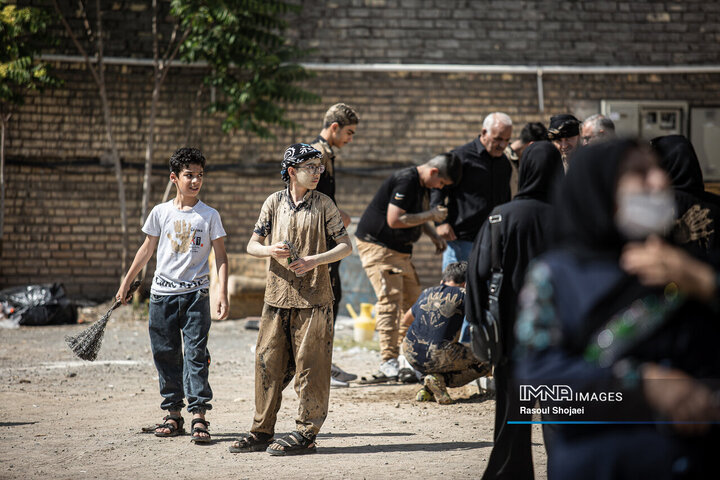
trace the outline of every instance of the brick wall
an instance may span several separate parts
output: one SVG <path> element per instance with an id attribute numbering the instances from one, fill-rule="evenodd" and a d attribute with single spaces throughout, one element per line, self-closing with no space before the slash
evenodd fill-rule
<path id="1" fill-rule="evenodd" d="M 518 74 L 321 72 L 305 86 L 323 97 L 319 105 L 289 106 L 289 117 L 299 125 L 294 131 L 276 131 L 277 139 L 265 141 L 241 133 L 221 134 L 220 119 L 203 113 L 193 102 L 204 71 L 198 68 L 172 67 L 163 90 L 156 133 L 152 203 L 159 202 L 166 183 L 168 155 L 183 143 L 201 147 L 210 161 L 202 198 L 221 212 L 228 235 L 228 251 L 242 253 L 263 199 L 282 185 L 275 170 L 285 145 L 315 138 L 326 106 L 341 100 L 355 106 L 362 117 L 355 141 L 338 153 L 338 204 L 358 218 L 381 182 L 392 171 L 381 167 L 417 163 L 474 138 L 486 113 L 498 110 L 508 112 L 518 126 L 530 121 L 547 121 L 551 114 L 568 111 L 583 116 L 598 111 L 600 99 L 683 100 L 694 106 L 716 106 L 720 97 L 720 74 L 632 75 L 544 75 L 545 112 L 538 112 L 536 76 Z M 301 46 L 316 49 L 303 61 L 323 63 L 417 63 L 543 65 L 654 65 L 717 64 L 720 52 L 720 3 L 703 0 L 579 2 L 430 0 L 351 0 L 320 2 L 293 0 L 304 7 L 299 16 L 289 15 L 289 38 Z M 120 274 L 120 228 L 113 170 L 100 162 L 108 150 L 97 90 L 83 64 L 56 63 L 55 68 L 65 85 L 29 97 L 26 104 L 12 116 L 7 134 L 7 191 L 5 233 L 0 244 L 0 288 L 34 282 L 63 281 L 72 296 L 102 299 L 114 293 Z M 109 65 L 107 79 L 115 132 L 125 167 L 131 250 L 140 244 L 139 224 L 142 170 L 149 107 L 151 68 Z M 151 58 L 149 0 L 118 0 L 104 3 L 105 56 Z M 422 239 L 416 250 L 416 263 L 424 285 L 437 282 L 440 264 L 429 241 Z M 46 52 L 78 55 L 59 25 L 54 32 L 60 43 Z M 83 31 L 75 2 L 59 0 L 74 28 Z M 170 35 L 169 1 L 160 0 L 163 41 Z M 86 2 L 94 29 L 94 2 Z M 17 3 L 51 6 L 49 0 Z"/>
<path id="2" fill-rule="evenodd" d="M 582 1 L 551 2 L 540 0 L 335 0 L 327 1 L 295 0 L 302 8 L 301 14 L 288 14 L 289 37 L 303 47 L 315 49 L 305 60 L 314 62 L 367 63 L 547 64 L 574 65 L 623 64 L 693 64 L 716 63 L 720 52 L 720 2 L 704 0 Z M 149 0 L 116 0 L 103 2 L 106 56 L 152 58 L 152 39 L 150 35 L 151 9 Z M 84 31 L 75 1 L 60 0 L 60 4 L 76 31 Z M 172 19 L 169 15 L 169 1 L 160 1 L 160 31 L 166 41 L 170 36 Z M 76 54 L 74 46 L 66 39 L 55 48 L 58 52 Z M 95 28 L 94 2 L 86 2 L 92 27 Z M 51 5 L 48 0 L 20 0 L 20 4 Z M 64 39 L 65 33 L 58 27 L 56 37 Z"/>
<path id="3" fill-rule="evenodd" d="M 467 142 L 477 134 L 483 117 L 492 110 L 507 111 L 518 125 L 537 120 L 546 122 L 552 113 L 599 107 L 601 98 L 687 100 L 691 106 L 714 105 L 720 97 L 720 74 L 668 75 L 545 75 L 545 113 L 538 112 L 534 75 L 323 72 L 307 85 L 323 97 L 322 105 L 293 106 L 290 115 L 300 126 L 295 132 L 279 132 L 275 141 L 262 141 L 242 134 L 222 135 L 218 119 L 194 112 L 190 143 L 202 147 L 209 161 L 208 175 L 202 198 L 221 212 L 228 235 L 228 251 L 242 253 L 265 196 L 282 187 L 276 167 L 284 147 L 295 141 L 312 139 L 319 130 L 321 117 L 328 105 L 340 100 L 355 105 L 362 118 L 355 141 L 338 152 L 338 201 L 352 216 L 360 216 L 383 178 L 391 172 L 380 167 L 422 161 L 434 154 Z M 33 97 L 12 117 L 7 137 L 7 185 L 6 222 L 0 261 L 0 287 L 45 281 L 63 281 L 71 295 L 103 299 L 114 293 L 119 277 L 119 216 L 113 169 L 98 162 L 107 149 L 97 94 L 86 71 L 79 65 L 57 65 L 66 85 Z M 130 240 L 133 251 L 143 240 L 139 232 L 139 208 L 146 119 L 149 102 L 148 69 L 115 67 L 108 68 L 110 95 L 121 155 L 128 165 L 125 174 L 129 212 Z M 184 141 L 188 115 L 200 73 L 195 69 L 178 69 L 170 75 L 163 94 L 158 125 L 152 203 L 159 203 L 166 181 L 166 161 L 171 152 Z M 438 280 L 440 264 L 429 241 L 422 239 L 415 254 L 421 279 L 426 286 Z"/>

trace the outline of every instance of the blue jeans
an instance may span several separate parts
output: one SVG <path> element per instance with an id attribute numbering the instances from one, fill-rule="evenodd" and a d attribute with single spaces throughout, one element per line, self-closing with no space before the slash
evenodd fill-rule
<path id="1" fill-rule="evenodd" d="M 161 404 L 162 410 L 179 411 L 184 407 L 183 399 L 187 397 L 189 413 L 203 413 L 213 407 L 208 403 L 212 398 L 212 391 L 208 382 L 210 356 L 207 346 L 208 337 L 211 321 L 208 289 L 202 289 L 191 293 L 175 295 L 151 295 L 149 310 L 149 330 L 152 352 L 159 379 L 160 394 L 164 399 Z"/>
<path id="2" fill-rule="evenodd" d="M 442 271 L 444 271 L 449 264 L 455 262 L 466 261 L 468 260 L 473 246 L 473 242 L 462 240 L 447 241 L 447 248 L 443 253 Z"/>
<path id="3" fill-rule="evenodd" d="M 464 261 L 468 261 L 472 248 L 473 242 L 463 240 L 447 241 L 448 248 L 443 253 L 443 259 L 442 268 L 443 272 L 450 263 Z M 464 343 L 470 343 L 469 325 L 466 319 L 464 319 L 459 342 Z"/>

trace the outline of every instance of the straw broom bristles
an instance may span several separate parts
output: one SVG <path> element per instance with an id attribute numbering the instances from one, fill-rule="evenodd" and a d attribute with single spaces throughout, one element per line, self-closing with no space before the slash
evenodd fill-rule
<path id="1" fill-rule="evenodd" d="M 96 322 L 86 329 L 75 336 L 66 336 L 65 340 L 68 345 L 75 355 L 84 360 L 93 361 L 96 359 L 103 340 L 105 328 L 112 313 L 115 309 L 122 305 L 121 301 L 117 300 L 107 313 Z M 141 282 L 136 280 L 131 284 L 127 295 L 126 300 L 130 300 L 135 291 L 140 286 Z"/>

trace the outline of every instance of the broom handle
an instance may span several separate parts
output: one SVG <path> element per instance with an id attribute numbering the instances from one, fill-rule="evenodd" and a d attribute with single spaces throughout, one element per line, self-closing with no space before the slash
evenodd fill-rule
<path id="1" fill-rule="evenodd" d="M 128 292 L 126 296 L 126 301 L 129 301 L 132 297 L 134 293 L 141 284 L 141 280 L 135 280 L 130 286 L 128 290 Z M 114 304 L 110 310 L 111 311 L 115 310 L 116 309 L 122 305 L 122 303 L 120 300 L 116 300 L 115 304 Z"/>

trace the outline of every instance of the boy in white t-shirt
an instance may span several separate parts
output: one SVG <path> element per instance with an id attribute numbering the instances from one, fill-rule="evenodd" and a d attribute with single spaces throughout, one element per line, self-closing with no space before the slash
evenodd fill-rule
<path id="1" fill-rule="evenodd" d="M 181 412 L 187 397 L 189 412 L 193 415 L 191 441 L 205 444 L 211 440 L 205 414 L 211 407 L 212 391 L 208 382 L 210 356 L 207 347 L 208 335 L 211 322 L 209 295 L 209 256 L 211 247 L 214 251 L 220 285 L 219 292 L 218 319 L 224 319 L 228 313 L 227 286 L 227 258 L 224 242 L 225 233 L 219 213 L 197 198 L 202 185 L 205 159 L 200 150 L 192 148 L 180 148 L 170 158 L 170 179 L 175 184 L 177 193 L 175 199 L 154 207 L 142 228 L 146 236 L 116 295 L 116 299 L 125 299 L 130 284 L 151 258 L 157 246 L 157 264 L 152 284 L 149 311 L 149 332 L 154 361 L 158 372 L 160 391 L 163 398 L 161 409 L 169 411 L 155 431 L 157 437 L 170 437 L 185 433 L 184 422 Z"/>

